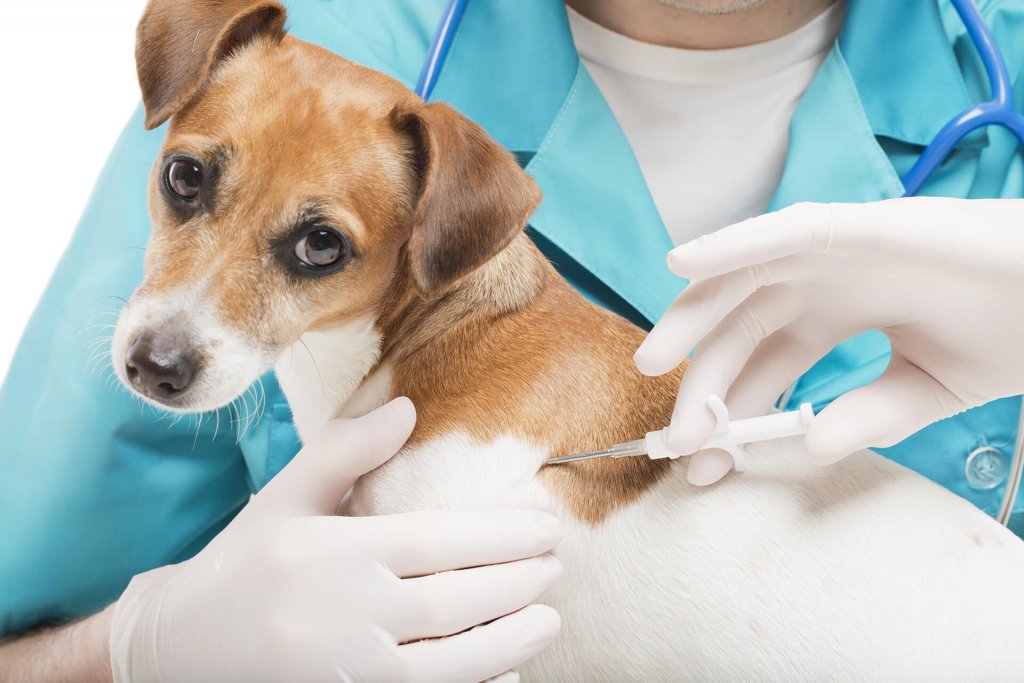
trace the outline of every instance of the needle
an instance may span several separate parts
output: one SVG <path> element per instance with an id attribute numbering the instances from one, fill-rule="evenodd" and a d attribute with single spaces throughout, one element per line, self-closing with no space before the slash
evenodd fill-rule
<path id="1" fill-rule="evenodd" d="M 552 465 L 603 457 L 618 457 L 637 456 L 646 454 L 645 441 L 641 439 L 624 443 L 618 444 L 606 449 L 564 456 L 550 460 L 545 464 Z"/>

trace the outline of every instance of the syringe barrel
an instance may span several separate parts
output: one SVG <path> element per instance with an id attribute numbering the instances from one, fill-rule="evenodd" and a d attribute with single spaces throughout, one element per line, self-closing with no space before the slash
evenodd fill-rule
<path id="1" fill-rule="evenodd" d="M 813 415 L 809 404 L 802 404 L 799 410 L 790 411 L 746 419 L 729 421 L 729 439 L 737 443 L 748 443 L 800 435 L 806 433 L 807 427 Z"/>

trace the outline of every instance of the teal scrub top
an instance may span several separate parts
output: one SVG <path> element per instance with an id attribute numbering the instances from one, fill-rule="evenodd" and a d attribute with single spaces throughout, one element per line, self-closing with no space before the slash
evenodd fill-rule
<path id="1" fill-rule="evenodd" d="M 171 421 L 116 387 L 104 355 L 117 310 L 139 282 L 147 235 L 146 182 L 164 131 L 145 132 L 137 111 L 113 149 L 80 225 L 26 331 L 0 395 L 0 635 L 93 612 L 116 598 L 134 573 L 189 558 L 226 525 L 249 498 L 289 461 L 299 447 L 287 405 L 273 377 L 266 377 L 267 409 L 262 420 L 239 437 L 211 419 Z M 687 283 L 666 272 L 664 258 L 671 245 L 626 139 L 574 49 L 562 0 L 516 2 L 470 1 L 432 97 L 453 103 L 513 151 L 544 191 L 544 201 L 530 221 L 529 232 L 568 280 L 589 298 L 649 328 Z M 901 196 L 901 176 L 944 123 L 967 106 L 988 96 L 981 63 L 947 1 L 851 0 L 839 38 L 794 113 L 786 168 L 770 209 L 802 201 L 863 202 Z M 411 84 L 415 82 L 445 0 L 291 0 L 288 26 L 293 34 Z M 931 426 L 885 453 L 993 513 L 1004 488 L 973 489 L 965 475 L 968 454 L 989 446 L 1010 459 L 1016 438 L 1020 398 L 1002 399 Z M 1024 159 L 1006 130 L 990 129 L 966 138 L 921 193 L 960 197 L 1024 197 Z M 878 377 L 888 360 L 886 337 L 871 332 L 844 343 L 799 380 L 791 400 L 821 407 L 841 393 Z M 1014 76 L 1015 105 L 1024 107 L 1024 0 L 987 0 L 979 3 Z M 993 313 L 992 334 L 1018 322 Z M 1010 526 L 1024 531 L 1023 499 Z"/>

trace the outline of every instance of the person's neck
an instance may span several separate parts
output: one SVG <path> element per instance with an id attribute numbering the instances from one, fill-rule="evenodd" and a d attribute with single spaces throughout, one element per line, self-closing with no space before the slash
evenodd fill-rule
<path id="1" fill-rule="evenodd" d="M 693 49 L 721 49 L 745 46 L 768 41 L 790 33 L 812 20 L 832 4 L 834 0 L 766 0 L 746 9 L 717 14 L 681 9 L 656 0 L 566 0 L 566 4 L 585 17 L 612 31 L 643 42 L 670 47 Z"/>

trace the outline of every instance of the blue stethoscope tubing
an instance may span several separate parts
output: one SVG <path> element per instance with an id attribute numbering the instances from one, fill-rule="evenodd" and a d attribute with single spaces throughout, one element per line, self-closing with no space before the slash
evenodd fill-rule
<path id="1" fill-rule="evenodd" d="M 976 129 L 992 125 L 999 125 L 1011 130 L 1024 150 L 1024 116 L 1013 107 L 1011 80 L 1003 57 L 973 0 L 950 0 L 965 26 L 972 42 L 982 61 L 990 85 L 991 99 L 973 106 L 958 115 L 944 126 L 929 144 L 902 181 L 906 197 L 915 196 L 947 158 L 957 143 Z M 424 100 L 429 100 L 453 42 L 458 26 L 470 0 L 449 0 L 428 50 L 414 91 Z M 1014 452 L 1006 487 L 996 519 L 1002 524 L 1008 524 L 1014 503 L 1024 475 L 1024 399 L 1023 399 Z"/>
<path id="2" fill-rule="evenodd" d="M 991 125 L 1000 125 L 1010 130 L 1024 148 L 1024 115 L 1016 110 L 1013 103 L 1012 86 L 1007 67 L 1000 51 L 973 0 L 950 0 L 965 26 L 983 64 L 989 82 L 992 98 L 985 102 L 974 105 L 951 120 L 939 131 L 903 179 L 904 196 L 915 196 L 946 159 L 956 144 L 974 130 Z M 414 91 L 424 100 L 429 99 L 448 54 L 460 21 L 470 0 L 449 0 L 434 35 Z"/>
<path id="3" fill-rule="evenodd" d="M 414 91 L 424 100 L 429 100 L 435 85 L 439 74 L 442 69 L 455 36 L 456 30 L 469 0 L 449 0 L 443 13 L 430 45 Z"/>
<path id="4" fill-rule="evenodd" d="M 906 196 L 914 196 L 945 160 L 955 145 L 967 135 L 979 128 L 991 125 L 1001 125 L 1013 133 L 1024 148 L 1024 116 L 1014 108 L 1011 82 L 1005 62 L 975 3 L 971 0 L 950 0 L 963 22 L 984 66 L 988 79 L 992 96 L 990 100 L 973 106 L 958 115 L 944 126 L 927 147 L 903 180 Z"/>
<path id="5" fill-rule="evenodd" d="M 993 37 L 973 0 L 950 0 L 964 25 L 983 64 L 990 87 L 991 99 L 968 108 L 947 123 L 935 136 L 902 181 L 906 197 L 914 197 L 947 158 L 956 144 L 972 132 L 980 128 L 993 125 L 1003 126 L 1013 133 L 1024 151 L 1024 115 L 1014 107 L 1011 81 L 1005 61 Z M 1024 473 L 1024 398 L 1022 398 L 1021 413 L 1018 422 L 1017 437 L 1005 487 L 996 519 L 1001 524 L 1008 525 Z"/>

